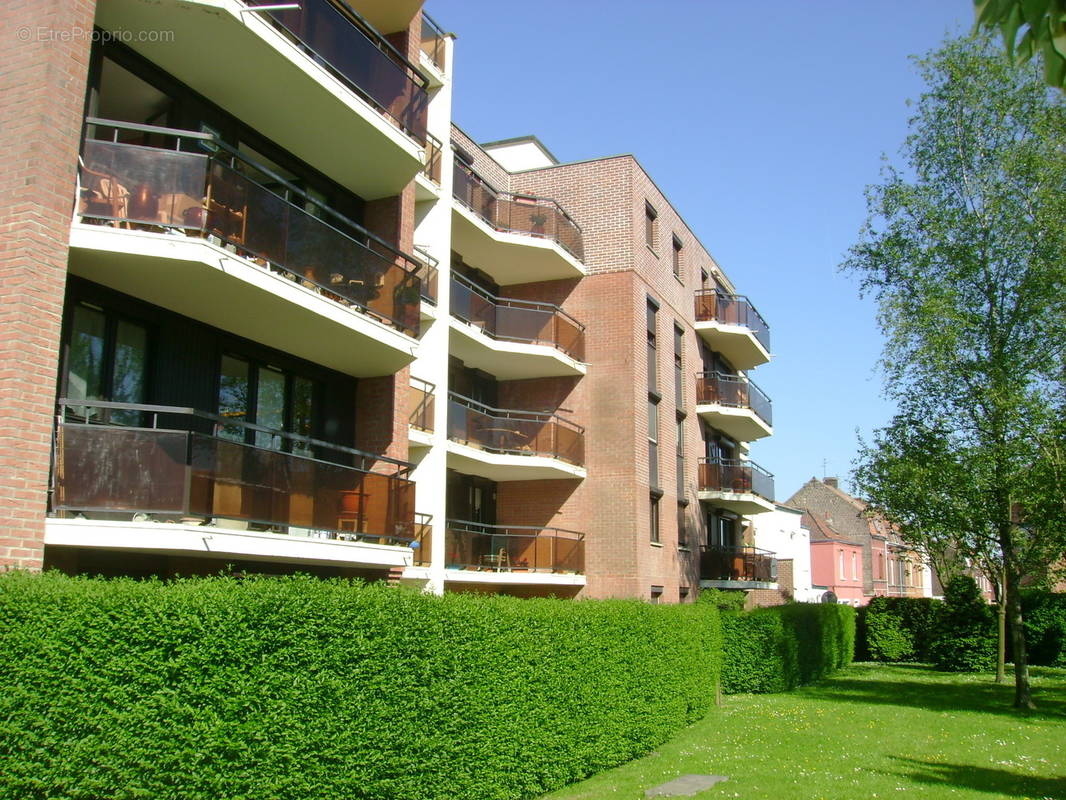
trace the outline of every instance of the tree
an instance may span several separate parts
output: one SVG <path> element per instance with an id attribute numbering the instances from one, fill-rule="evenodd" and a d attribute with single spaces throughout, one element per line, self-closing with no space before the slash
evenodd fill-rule
<path id="1" fill-rule="evenodd" d="M 886 393 L 898 403 L 899 414 L 862 452 L 855 480 L 874 508 L 896 523 L 911 541 L 947 542 L 974 557 L 990 558 L 1003 568 L 1003 599 L 1013 627 L 1011 647 L 1015 669 L 1015 706 L 1031 706 L 1019 588 L 1027 575 L 1044 572 L 1066 552 L 1061 460 L 1066 368 L 1066 112 L 1061 94 L 1048 91 L 1033 65 L 1016 66 L 995 48 L 988 34 L 951 41 L 918 63 L 928 88 L 917 104 L 902 151 L 906 168 L 885 167 L 883 182 L 867 189 L 868 221 L 842 267 L 860 277 L 861 292 L 877 297 L 879 323 L 886 337 L 883 359 Z"/>
<path id="2" fill-rule="evenodd" d="M 974 0 L 977 25 L 990 29 L 999 28 L 1008 54 L 1020 63 L 1027 61 L 1037 52 L 1042 53 L 1045 70 L 1045 80 L 1050 85 L 1066 89 L 1066 0 Z"/>

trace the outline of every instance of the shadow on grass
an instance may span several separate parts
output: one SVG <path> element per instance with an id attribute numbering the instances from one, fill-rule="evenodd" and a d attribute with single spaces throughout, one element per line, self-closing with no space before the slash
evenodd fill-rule
<path id="1" fill-rule="evenodd" d="M 898 774 L 920 784 L 939 785 L 970 789 L 1009 797 L 1066 799 L 1066 776 L 1051 777 L 1024 775 L 1005 770 L 980 767 L 969 765 L 947 764 L 900 757 L 894 757 L 905 769 Z"/>
<path id="2" fill-rule="evenodd" d="M 871 665 L 855 664 L 845 673 L 800 690 L 807 696 L 832 701 L 908 706 L 938 711 L 970 711 L 1042 719 L 1066 719 L 1066 692 L 1061 691 L 1065 675 L 1061 670 L 1054 677 L 1054 684 L 1043 690 L 1038 686 L 1034 688 L 1035 711 L 1022 711 L 1012 708 L 1014 688 L 1012 675 L 1004 684 L 994 684 L 991 676 L 967 676 L 966 682 L 959 682 L 958 676 L 938 672 L 924 665 Z M 1033 677 L 1039 677 L 1042 671 L 1035 668 Z"/>

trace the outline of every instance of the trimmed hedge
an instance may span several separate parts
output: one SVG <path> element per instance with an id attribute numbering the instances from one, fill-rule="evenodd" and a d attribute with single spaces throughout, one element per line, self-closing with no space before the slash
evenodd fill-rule
<path id="1" fill-rule="evenodd" d="M 1034 590 L 1027 590 L 1022 592 L 1022 604 L 1025 632 L 1028 649 L 1029 663 L 1036 665 L 1066 667 L 1066 594 Z"/>
<path id="2" fill-rule="evenodd" d="M 849 606 L 834 604 L 800 604 L 796 603 L 744 613 L 727 613 L 722 615 L 723 656 L 722 661 L 722 690 L 727 693 L 765 693 L 786 691 L 822 678 L 852 662 L 855 634 L 855 610 Z"/>
<path id="3" fill-rule="evenodd" d="M 932 661 L 932 646 L 935 639 L 942 601 L 930 598 L 878 597 L 871 598 L 870 603 L 858 610 L 856 656 L 861 660 L 892 662 L 908 661 L 927 662 Z"/>
<path id="4" fill-rule="evenodd" d="M 10 573 L 0 577 L 0 798 L 196 800 L 382 798 L 499 800 L 532 797 L 645 753 L 713 706 L 721 646 L 718 612 L 712 605 L 654 606 L 632 601 L 581 602 L 456 595 L 433 597 L 397 588 L 308 578 L 220 578 L 138 582 Z"/>

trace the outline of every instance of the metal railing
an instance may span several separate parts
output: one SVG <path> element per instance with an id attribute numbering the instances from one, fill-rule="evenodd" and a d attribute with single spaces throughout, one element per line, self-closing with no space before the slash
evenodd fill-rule
<path id="1" fill-rule="evenodd" d="M 722 581 L 749 581 L 772 582 L 777 580 L 777 561 L 774 553 L 749 546 L 731 547 L 712 545 L 701 546 L 699 575 L 701 580 Z"/>
<path id="2" fill-rule="evenodd" d="M 774 501 L 774 479 L 773 475 L 751 461 L 732 459 L 715 459 L 701 458 L 698 467 L 698 485 L 700 491 L 714 491 L 741 494 L 753 493 L 767 500 Z"/>
<path id="3" fill-rule="evenodd" d="M 728 294 L 715 289 L 702 289 L 696 291 L 695 302 L 695 320 L 707 322 L 714 321 L 748 328 L 768 352 L 770 347 L 769 325 L 745 296 Z"/>
<path id="4" fill-rule="evenodd" d="M 417 512 L 415 514 L 414 528 L 415 536 L 412 544 L 413 552 L 413 565 L 418 566 L 429 566 L 432 561 L 432 523 L 433 515 Z"/>
<path id="5" fill-rule="evenodd" d="M 427 133 L 426 140 L 426 149 L 425 162 L 422 169 L 423 174 L 433 182 L 439 186 L 441 182 L 442 172 L 442 145 L 439 139 Z"/>
<path id="6" fill-rule="evenodd" d="M 521 571 L 580 574 L 584 572 L 584 533 L 556 528 L 542 528 L 534 526 L 511 526 L 491 525 L 472 521 L 448 519 L 446 523 L 445 568 L 470 569 L 495 572 L 517 572 Z"/>
<path id="7" fill-rule="evenodd" d="M 329 538 L 407 544 L 413 539 L 415 484 L 407 477 L 412 465 L 356 449 L 189 408 L 68 398 L 59 400 L 55 431 L 51 510 L 56 513 L 148 514 L 160 520 L 232 520 L 269 530 Z"/>
<path id="8" fill-rule="evenodd" d="M 209 134 L 88 117 L 80 167 L 77 212 L 79 217 L 121 226 L 173 231 L 209 239 L 334 301 L 361 310 L 414 337 L 419 333 L 420 271 L 426 267 L 413 256 L 405 254 L 295 186 L 269 168 L 246 157 Z M 135 142 L 118 140 L 120 131 Z"/>
<path id="9" fill-rule="evenodd" d="M 556 305 L 550 303 L 494 296 L 463 276 L 453 272 L 451 283 L 451 314 L 457 318 L 480 328 L 484 333 L 498 340 L 549 345 L 579 361 L 584 358 L 584 326 Z"/>
<path id="10" fill-rule="evenodd" d="M 414 245 L 413 249 L 423 262 L 417 273 L 420 280 L 420 293 L 421 299 L 435 306 L 438 299 L 438 260 L 429 254 L 428 250 L 424 246 Z"/>
<path id="11" fill-rule="evenodd" d="M 420 70 L 393 46 L 344 0 L 301 0 L 299 8 L 288 10 L 268 10 L 264 14 L 298 46 L 400 128 L 421 143 L 425 143 L 428 100 L 426 81 Z"/>
<path id="12" fill-rule="evenodd" d="M 735 408 L 750 409 L 768 425 L 772 425 L 772 405 L 770 399 L 755 383 L 744 377 L 717 372 L 697 372 L 697 405 L 711 405 L 716 404 Z"/>
<path id="13" fill-rule="evenodd" d="M 421 37 L 421 50 L 437 68 L 440 72 L 445 73 L 445 32 L 423 9 L 422 14 Z"/>
<path id="14" fill-rule="evenodd" d="M 454 175 L 453 194 L 455 198 L 496 230 L 525 234 L 553 240 L 580 261 L 584 258 L 582 231 L 578 225 L 555 200 L 528 195 L 519 195 L 495 189 L 470 167 L 457 159 L 454 163 Z"/>
<path id="15" fill-rule="evenodd" d="M 448 438 L 494 452 L 527 456 L 545 456 L 562 460 L 579 466 L 584 464 L 584 428 L 552 412 L 543 412 L 493 408 L 451 391 L 449 395 L 448 424 Z"/>
<path id="16" fill-rule="evenodd" d="M 410 383 L 410 399 L 411 411 L 408 424 L 417 429 L 428 432 L 432 432 L 434 428 L 435 388 L 434 384 L 411 376 Z"/>

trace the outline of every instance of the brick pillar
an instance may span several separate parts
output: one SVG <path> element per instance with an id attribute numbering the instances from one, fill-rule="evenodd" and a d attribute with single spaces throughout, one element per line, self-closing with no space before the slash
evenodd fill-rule
<path id="1" fill-rule="evenodd" d="M 43 545 L 61 319 L 65 286 L 69 229 L 73 206 L 76 164 L 86 85 L 95 0 L 30 0 L 0 4 L 0 123 L 0 335 L 0 565 L 40 570 L 43 562 Z"/>

